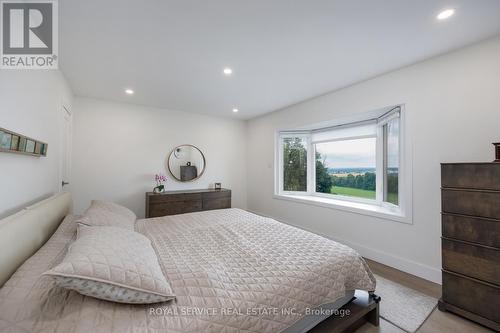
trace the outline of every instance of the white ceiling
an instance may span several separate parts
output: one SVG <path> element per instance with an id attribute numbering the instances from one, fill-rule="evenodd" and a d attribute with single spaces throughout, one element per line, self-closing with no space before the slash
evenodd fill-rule
<path id="1" fill-rule="evenodd" d="M 436 55 L 500 33 L 500 0 L 194 0 L 62 0 L 60 4 L 60 65 L 77 95 L 185 111 L 248 119 Z M 456 14 L 448 21 L 438 21 L 435 17 L 441 10 L 450 7 L 456 8 Z M 235 71 L 231 77 L 225 77 L 221 72 L 227 65 Z M 136 91 L 132 97 L 124 93 L 126 87 Z M 237 107 L 241 112 L 232 114 L 232 107 Z"/>

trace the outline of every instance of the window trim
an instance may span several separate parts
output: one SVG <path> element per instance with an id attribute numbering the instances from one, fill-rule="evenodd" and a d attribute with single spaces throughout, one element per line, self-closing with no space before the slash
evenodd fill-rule
<path id="1" fill-rule="evenodd" d="M 411 162 L 412 154 L 406 126 L 406 114 L 404 105 L 397 105 L 387 109 L 379 115 L 377 124 L 376 163 L 377 176 L 376 183 L 376 200 L 337 195 L 325 194 L 316 192 L 316 171 L 315 144 L 324 141 L 312 143 L 311 135 L 315 129 L 295 131 L 287 130 L 276 132 L 275 159 L 275 185 L 274 198 L 297 202 L 357 213 L 394 221 L 412 224 L 412 179 Z M 398 178 L 399 206 L 383 201 L 383 176 L 384 152 L 383 132 L 383 126 L 395 117 L 390 113 L 399 107 L 399 171 Z M 283 191 L 283 143 L 281 139 L 288 137 L 301 137 L 306 139 L 307 147 L 307 192 L 299 192 Z M 359 121 L 360 116 L 353 117 L 351 122 L 346 118 L 344 124 L 349 124 L 373 120 L 373 112 L 367 114 L 365 120 Z M 364 136 L 362 137 L 353 137 L 337 140 L 330 140 L 326 142 L 360 139 L 373 136 Z M 321 131 L 325 126 L 316 129 Z"/>
<path id="2" fill-rule="evenodd" d="M 402 115 L 400 111 L 399 119 L 399 123 L 398 152 L 399 150 L 398 159 L 398 205 L 395 205 L 389 202 L 384 200 L 385 198 L 387 185 L 386 180 L 386 176 L 388 168 L 387 153 L 386 151 L 387 147 L 387 139 L 385 129 L 386 125 L 396 117 L 387 117 L 380 125 L 381 151 L 381 168 L 382 172 L 381 183 L 382 184 L 380 188 L 381 194 L 381 201 L 382 205 L 389 207 L 398 208 L 401 206 L 402 202 L 399 197 L 401 193 L 400 192 L 399 187 L 402 181 L 401 172 L 402 154 L 401 145 L 402 141 L 401 120 Z"/>

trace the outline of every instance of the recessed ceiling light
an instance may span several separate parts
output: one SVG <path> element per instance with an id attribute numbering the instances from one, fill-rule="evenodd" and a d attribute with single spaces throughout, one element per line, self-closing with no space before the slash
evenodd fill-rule
<path id="1" fill-rule="evenodd" d="M 125 93 L 129 95 L 133 95 L 134 93 L 135 92 L 131 89 L 125 89 Z"/>
<path id="2" fill-rule="evenodd" d="M 227 67 L 223 69 L 223 73 L 227 76 L 231 75 L 233 71 L 232 70 L 231 68 Z"/>
<path id="3" fill-rule="evenodd" d="M 455 11 L 454 9 L 448 9 L 444 10 L 437 15 L 437 19 L 442 20 L 448 19 L 449 18 L 454 15 Z"/>
<path id="4" fill-rule="evenodd" d="M 240 109 L 234 108 L 231 110 L 235 113 L 237 113 L 239 110 Z"/>

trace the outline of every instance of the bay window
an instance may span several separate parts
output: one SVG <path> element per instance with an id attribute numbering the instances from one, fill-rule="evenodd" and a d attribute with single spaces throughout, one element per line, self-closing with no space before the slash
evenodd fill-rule
<path id="1" fill-rule="evenodd" d="M 388 214 L 397 217 L 396 219 L 405 220 L 405 208 L 409 208 L 410 197 L 402 194 L 402 168 L 404 164 L 402 128 L 402 109 L 400 105 L 386 110 L 382 114 L 364 120 L 317 128 L 281 131 L 278 136 L 277 153 L 277 184 L 276 195 L 283 198 L 294 199 L 338 207 L 370 212 L 380 215 Z"/>

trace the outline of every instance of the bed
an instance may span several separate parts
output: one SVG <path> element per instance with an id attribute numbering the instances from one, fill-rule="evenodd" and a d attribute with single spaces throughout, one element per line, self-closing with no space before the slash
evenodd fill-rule
<path id="1" fill-rule="evenodd" d="M 60 222 L 70 209 L 69 194 L 61 194 L 45 201 L 27 212 L 36 215 L 38 211 L 43 212 L 38 221 L 24 222 L 26 212 L 6 221 L 0 221 L 0 233 L 13 232 L 12 225 L 31 224 L 31 229 L 24 230 L 27 235 L 17 234 L 14 248 L 26 246 L 25 241 L 31 242 L 33 254 L 24 259 L 16 258 L 21 264 L 0 289 L 0 331 L 5 332 L 284 332 L 288 333 L 305 332 L 332 315 L 338 315 L 340 308 L 350 308 L 354 314 L 347 325 L 339 316 L 337 321 L 342 329 L 348 328 L 364 316 L 371 316 L 374 323 L 378 320 L 378 305 L 373 302 L 373 296 L 368 296 L 371 305 L 358 312 L 360 304 L 353 301 L 355 290 L 375 291 L 375 280 L 365 261 L 352 249 L 319 236 L 240 209 L 227 209 L 140 220 L 136 221 L 136 231 L 149 238 L 158 257 L 160 264 L 176 295 L 175 301 L 146 305 L 128 305 L 99 300 L 56 286 L 53 280 L 40 274 L 61 262 L 68 246 L 76 237 L 76 222 L 70 215 Z M 1 262 L 2 271 L 14 264 Z M 40 234 L 36 241 L 29 234 Z"/>

